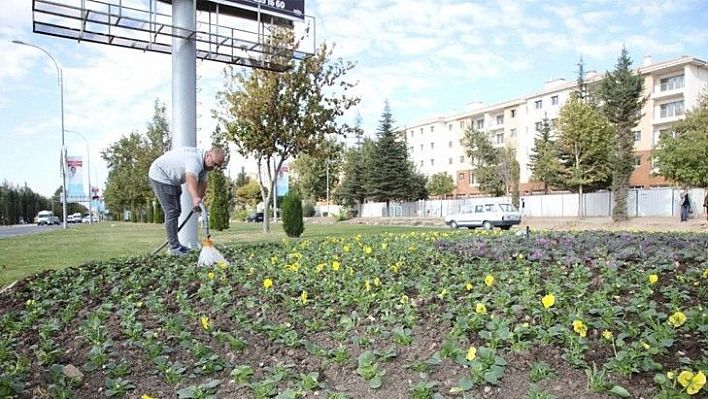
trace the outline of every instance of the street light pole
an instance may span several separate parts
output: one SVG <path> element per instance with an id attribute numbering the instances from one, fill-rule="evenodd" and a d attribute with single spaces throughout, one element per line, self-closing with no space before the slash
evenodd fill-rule
<path id="1" fill-rule="evenodd" d="M 89 206 L 89 224 L 92 224 L 93 217 L 92 212 L 93 212 L 92 207 L 92 189 L 91 184 L 90 161 L 90 151 L 88 141 L 82 134 L 76 131 L 70 130 L 64 130 L 67 132 L 76 134 L 84 140 L 86 147 L 87 163 L 88 185 L 88 196 L 87 198 Z"/>
<path id="2" fill-rule="evenodd" d="M 62 70 L 54 57 L 46 50 L 36 45 L 17 40 L 13 40 L 13 43 L 33 47 L 45 53 L 53 62 L 57 71 L 60 94 L 61 120 L 61 155 L 62 195 L 62 223 L 63 229 L 67 229 L 67 205 L 66 174 L 66 156 L 65 141 L 64 118 L 64 99 L 63 76 Z"/>

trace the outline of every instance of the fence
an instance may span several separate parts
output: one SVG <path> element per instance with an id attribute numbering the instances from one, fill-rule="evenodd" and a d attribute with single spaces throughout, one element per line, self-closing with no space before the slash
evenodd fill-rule
<path id="1" fill-rule="evenodd" d="M 613 201 L 611 192 L 584 193 L 581 205 L 578 200 L 578 194 L 567 193 L 521 196 L 523 206 L 521 210 L 524 216 L 535 217 L 578 217 L 578 206 L 582 206 L 584 217 L 610 217 L 612 213 Z M 509 197 L 477 197 L 476 198 L 445 200 L 424 200 L 413 202 L 391 202 L 387 211 L 385 203 L 366 203 L 361 205 L 357 214 L 363 217 L 414 217 L 418 216 L 441 217 L 458 212 L 463 205 L 480 201 L 510 202 Z M 629 217 L 677 217 L 680 213 L 680 189 L 657 188 L 655 189 L 633 189 L 628 192 L 627 211 Z M 700 215 L 705 216 L 706 209 L 703 204 L 706 193 L 705 189 L 691 189 L 689 195 L 694 218 Z M 338 214 L 340 210 L 339 206 L 329 205 L 329 213 Z M 327 211 L 326 206 L 319 206 L 316 211 L 318 216 Z"/>

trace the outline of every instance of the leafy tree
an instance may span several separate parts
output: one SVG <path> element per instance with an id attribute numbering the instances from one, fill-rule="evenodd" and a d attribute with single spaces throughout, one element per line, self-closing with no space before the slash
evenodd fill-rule
<path id="1" fill-rule="evenodd" d="M 444 198 L 449 194 L 451 194 L 456 187 L 454 179 L 450 175 L 445 172 L 439 172 L 439 173 L 432 175 L 428 183 L 428 192 L 432 195 L 440 196 L 441 203 Z"/>
<path id="2" fill-rule="evenodd" d="M 601 110 L 606 117 L 613 125 L 615 130 L 614 147 L 612 161 L 612 189 L 614 200 L 612 215 L 614 221 L 623 221 L 628 219 L 627 210 L 627 199 L 629 188 L 629 181 L 634 169 L 634 136 L 632 131 L 642 117 L 641 110 L 648 99 L 642 95 L 644 78 L 630 69 L 632 61 L 628 54 L 627 50 L 623 47 L 614 70 L 607 73 L 599 88 L 599 96 L 602 103 Z"/>
<path id="3" fill-rule="evenodd" d="M 331 194 L 339 182 L 339 171 L 343 149 L 343 145 L 335 140 L 331 139 L 325 140 L 316 153 L 302 155 L 289 164 L 297 177 L 294 185 L 298 191 L 306 201 L 316 202 L 318 200 L 327 198 L 327 192 Z"/>
<path id="4" fill-rule="evenodd" d="M 236 201 L 240 206 L 245 207 L 255 208 L 257 204 L 261 197 L 261 189 L 259 185 L 256 181 L 250 181 L 250 182 L 236 189 Z"/>
<path id="5" fill-rule="evenodd" d="M 568 101 L 561 109 L 558 122 L 558 138 L 556 142 L 560 158 L 559 180 L 561 184 L 578 193 L 578 217 L 583 217 L 582 206 L 584 189 L 606 180 L 610 174 L 609 161 L 613 140 L 613 129 L 607 119 L 574 95 Z"/>
<path id="6" fill-rule="evenodd" d="M 654 158 L 654 166 L 659 169 L 659 174 L 669 180 L 685 186 L 700 187 L 708 188 L 708 91 L 704 91 L 693 109 L 688 111 L 684 119 L 673 124 L 670 130 L 675 134 L 663 134 L 651 153 Z"/>
<path id="7" fill-rule="evenodd" d="M 289 57 L 299 44 L 290 30 L 277 30 L 266 44 L 268 55 L 262 62 L 274 62 L 290 66 L 290 70 L 280 73 L 257 69 L 241 69 L 228 75 L 230 89 L 216 94 L 221 111 L 215 113 L 221 125 L 225 127 L 228 139 L 232 141 L 241 154 L 253 156 L 258 166 L 262 200 L 266 204 L 271 203 L 278 172 L 288 158 L 315 152 L 326 137 L 342 135 L 353 132 L 352 128 L 345 124 L 338 124 L 337 120 L 347 109 L 358 104 L 359 99 L 344 92 L 355 86 L 342 80 L 355 65 L 341 60 L 331 61 L 332 51 L 324 42 L 313 55 L 298 63 Z M 265 232 L 271 231 L 266 207 L 263 227 Z"/>
<path id="8" fill-rule="evenodd" d="M 134 220 L 145 220 L 147 209 L 154 199 L 154 194 L 149 184 L 148 175 L 149 168 L 152 161 L 165 152 L 171 145 L 171 137 L 166 116 L 166 107 L 155 100 L 153 120 L 148 123 L 148 129 L 145 136 L 135 132 L 123 137 L 100 153 L 108 168 L 108 176 L 104 193 L 104 199 L 108 208 L 117 211 L 129 209 Z"/>
<path id="9" fill-rule="evenodd" d="M 390 201 L 399 201 L 408 200 L 413 196 L 411 192 L 412 165 L 408 158 L 408 152 L 399 132 L 394 129 L 394 120 L 388 103 L 386 101 L 377 132 L 377 140 L 372 148 L 371 157 L 367 159 L 364 187 L 366 193 L 366 197 L 374 201 L 385 202 L 387 211 L 389 212 Z"/>
<path id="10" fill-rule="evenodd" d="M 473 173 L 479 185 L 479 190 L 484 193 L 488 193 L 497 196 L 505 194 L 505 184 L 499 172 L 499 150 L 493 146 L 487 134 L 476 129 L 471 125 L 464 131 L 463 142 L 465 149 L 465 154 L 469 157 L 472 164 Z"/>
<path id="11" fill-rule="evenodd" d="M 528 165 L 532 173 L 532 179 L 543 183 L 544 194 L 548 194 L 549 186 L 552 186 L 557 180 L 558 172 L 560 167 L 559 160 L 559 155 L 552 134 L 551 124 L 547 116 L 544 117 L 534 139 L 534 146 L 530 155 L 530 162 Z"/>

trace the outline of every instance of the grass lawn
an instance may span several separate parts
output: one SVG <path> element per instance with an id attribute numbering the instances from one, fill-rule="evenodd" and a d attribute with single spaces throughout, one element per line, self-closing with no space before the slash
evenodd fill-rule
<path id="1" fill-rule="evenodd" d="M 67 230 L 59 229 L 48 230 L 41 233 L 24 235 L 0 239 L 0 252 L 2 256 L 0 263 L 0 287 L 4 287 L 14 281 L 35 273 L 49 269 L 57 269 L 97 261 L 106 261 L 113 258 L 147 255 L 161 245 L 166 239 L 163 224 L 151 224 L 116 222 L 101 222 L 103 223 L 72 225 Z M 217 246 L 222 244 L 278 242 L 286 237 L 280 224 L 271 224 L 271 234 L 262 233 L 263 224 L 233 222 L 227 231 L 210 231 L 212 238 Z M 357 234 L 372 234 L 383 231 L 400 232 L 428 229 L 424 228 L 392 226 L 388 227 L 339 224 L 307 224 L 303 238 L 314 239 L 325 237 L 342 236 Z M 204 233 L 200 226 L 199 232 L 200 236 Z"/>

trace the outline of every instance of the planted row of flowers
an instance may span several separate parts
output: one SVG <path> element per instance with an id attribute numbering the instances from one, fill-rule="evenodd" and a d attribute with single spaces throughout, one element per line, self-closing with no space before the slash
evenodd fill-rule
<path id="1" fill-rule="evenodd" d="M 553 378 L 552 366 L 585 370 L 588 390 L 623 396 L 688 397 L 706 394 L 705 376 L 708 371 L 708 312 L 705 307 L 708 296 L 708 236 L 696 234 L 617 232 L 533 232 L 530 238 L 499 232 L 416 231 L 405 234 L 385 234 L 321 240 L 285 240 L 279 245 L 220 247 L 230 264 L 218 264 L 209 268 L 197 267 L 195 258 L 132 258 L 75 267 L 30 278 L 13 293 L 0 313 L 0 396 L 94 397 L 98 394 L 111 397 L 302 397 L 315 392 L 329 398 L 386 396 L 405 385 L 408 396 L 417 398 L 476 395 L 492 385 L 503 389 L 510 359 L 538 347 L 560 352 L 563 366 L 542 362 L 528 363 L 529 393 L 543 391 L 543 381 Z M 635 381 L 650 381 L 650 388 Z"/>

